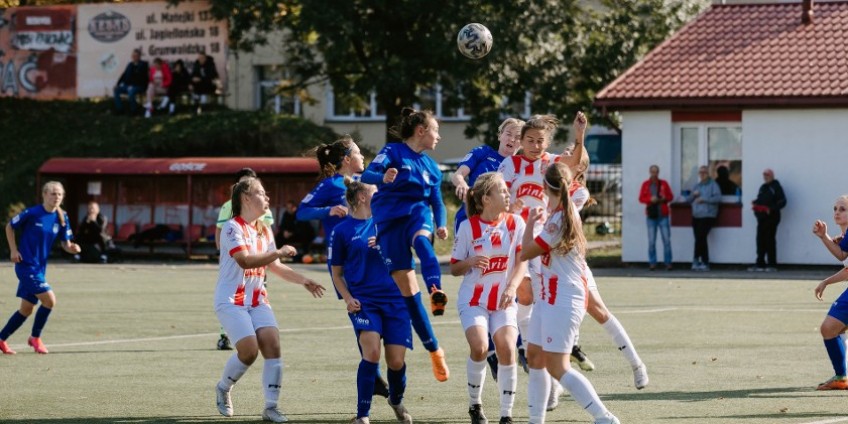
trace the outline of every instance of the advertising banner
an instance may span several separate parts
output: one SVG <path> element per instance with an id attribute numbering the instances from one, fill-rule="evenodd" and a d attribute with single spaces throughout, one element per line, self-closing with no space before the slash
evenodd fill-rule
<path id="1" fill-rule="evenodd" d="M 150 63 L 157 57 L 172 65 L 178 60 L 182 60 L 190 72 L 199 53 L 205 53 L 215 63 L 221 85 L 226 82 L 227 22 L 214 20 L 208 11 L 209 3 L 205 1 L 184 1 L 175 6 L 164 2 L 79 5 L 77 9 L 78 66 L 77 79 L 77 92 L 79 97 L 93 97 L 112 96 L 113 88 L 131 59 L 133 49 L 141 50 L 142 59 Z"/>
<path id="2" fill-rule="evenodd" d="M 72 99 L 77 97 L 77 65 L 76 6 L 53 6 L 51 7 L 27 7 L 0 9 L 0 97 L 25 97 L 43 99 Z"/>

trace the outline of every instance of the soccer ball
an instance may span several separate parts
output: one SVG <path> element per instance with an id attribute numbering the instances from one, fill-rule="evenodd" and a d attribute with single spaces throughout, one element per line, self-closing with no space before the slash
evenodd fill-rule
<path id="1" fill-rule="evenodd" d="M 493 39 L 490 30 L 480 23 L 471 23 L 464 26 L 459 32 L 457 36 L 457 45 L 460 53 L 469 58 L 474 59 L 481 59 L 489 53 L 492 47 Z"/>

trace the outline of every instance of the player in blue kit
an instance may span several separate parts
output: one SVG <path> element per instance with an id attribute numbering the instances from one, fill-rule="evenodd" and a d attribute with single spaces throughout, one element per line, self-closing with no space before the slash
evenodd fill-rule
<path id="1" fill-rule="evenodd" d="M 319 163 L 321 180 L 301 202 L 298 208 L 296 216 L 297 220 L 304 221 L 319 219 L 322 223 L 325 235 L 329 238 L 337 224 L 343 221 L 348 214 L 348 206 L 345 199 L 345 179 L 350 178 L 364 171 L 364 158 L 359 148 L 348 134 L 332 143 L 322 144 L 314 149 L 314 153 Z M 387 397 L 389 393 L 387 383 L 382 377 L 378 367 L 375 379 L 374 394 Z M 337 294 L 341 300 L 341 295 L 337 290 Z"/>
<path id="2" fill-rule="evenodd" d="M 441 172 L 436 163 L 422 152 L 434 149 L 440 140 L 438 123 L 431 112 L 404 108 L 399 128 L 392 128 L 392 133 L 404 142 L 387 144 L 375 158 L 361 177 L 363 183 L 378 184 L 379 190 L 373 197 L 372 209 L 377 231 L 377 240 L 384 260 L 407 305 L 414 330 L 430 354 L 434 375 L 438 381 L 446 381 L 450 375 L 444 356 L 444 351 L 440 348 L 423 305 L 414 270 L 414 262 L 410 248 L 414 249 L 421 262 L 421 272 L 430 293 L 435 316 L 442 314 L 448 299 L 441 290 L 441 271 L 430 238 L 434 230 L 433 219 L 438 225 L 434 233 L 442 240 L 447 239 L 446 216 L 441 194 Z"/>
<path id="3" fill-rule="evenodd" d="M 12 218 L 5 228 L 11 259 L 15 264 L 15 272 L 19 280 L 17 295 L 21 300 L 20 309 L 13 314 L 0 332 L 0 352 L 10 355 L 15 354 L 6 341 L 25 321 L 40 301 L 41 305 L 38 309 L 28 343 L 38 355 L 49 353 L 41 339 L 41 334 L 56 300 L 54 293 L 45 278 L 47 262 L 54 241 L 58 237 L 64 250 L 74 255 L 81 252 L 80 246 L 72 241 L 72 233 L 67 215 L 60 207 L 65 194 L 62 184 L 51 180 L 43 186 L 42 192 L 43 204 L 29 208 Z M 16 243 L 15 230 L 21 230 L 20 247 Z"/>
<path id="4" fill-rule="evenodd" d="M 467 219 L 465 202 L 467 190 L 472 187 L 479 176 L 487 172 L 496 171 L 505 159 L 515 154 L 519 147 L 520 134 L 525 122 L 515 118 L 506 118 L 498 128 L 498 135 L 499 145 L 497 150 L 487 145 L 475 147 L 463 158 L 458 167 L 450 178 L 456 189 L 455 193 L 462 203 L 455 217 L 455 233 L 457 232 L 461 223 Z"/>
<path id="5" fill-rule="evenodd" d="M 385 346 L 389 386 L 389 403 L 399 421 L 411 423 L 412 419 L 402 402 L 406 384 L 405 350 L 412 348 L 410 320 L 406 305 L 400 292 L 389 274 L 376 244 L 376 230 L 371 213 L 371 200 L 376 190 L 375 186 L 358 182 L 350 182 L 346 192 L 346 199 L 350 209 L 349 217 L 337 225 L 330 238 L 330 258 L 334 285 L 343 298 L 361 348 L 362 358 L 357 371 L 357 390 L 358 394 L 357 413 L 354 424 L 368 424 L 375 379 L 379 368 L 381 337 Z"/>

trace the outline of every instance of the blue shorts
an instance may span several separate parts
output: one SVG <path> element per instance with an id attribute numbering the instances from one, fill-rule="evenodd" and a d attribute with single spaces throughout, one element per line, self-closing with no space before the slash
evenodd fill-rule
<path id="1" fill-rule="evenodd" d="M 376 224 L 377 236 L 377 243 L 380 248 L 380 252 L 386 265 L 390 272 L 401 270 L 410 270 L 415 268 L 412 251 L 413 236 L 422 229 L 434 233 L 434 228 L 432 218 L 432 214 L 428 208 L 420 207 L 413 211 L 410 216 L 381 222 Z"/>
<path id="2" fill-rule="evenodd" d="M 464 221 L 467 220 L 467 215 L 465 209 L 465 204 L 462 204 L 458 210 L 455 216 L 455 222 L 454 235 L 458 233 L 460 224 Z"/>
<path id="3" fill-rule="evenodd" d="M 830 310 L 828 311 L 828 315 L 838 320 L 844 324 L 848 324 L 848 290 L 845 290 L 832 304 Z"/>
<path id="4" fill-rule="evenodd" d="M 370 301 L 359 299 L 361 303 L 360 311 L 348 314 L 350 319 L 357 334 L 362 331 L 372 331 L 381 335 L 385 345 L 400 345 L 412 349 L 412 333 L 409 313 L 405 304 L 402 300 Z"/>
<path id="5" fill-rule="evenodd" d="M 42 273 L 35 273 L 25 269 L 20 270 L 16 267 L 16 273 L 19 280 L 18 290 L 17 291 L 16 296 L 33 304 L 38 304 L 39 301 L 36 295 L 52 290 L 51 286 L 45 281 L 45 275 Z"/>

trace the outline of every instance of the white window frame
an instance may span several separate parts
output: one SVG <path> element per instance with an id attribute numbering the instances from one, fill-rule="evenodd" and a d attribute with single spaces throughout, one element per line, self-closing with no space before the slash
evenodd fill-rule
<path id="1" fill-rule="evenodd" d="M 351 109 L 349 115 L 335 115 L 335 96 L 332 85 L 327 82 L 325 93 L 325 109 L 326 117 L 325 121 L 342 122 L 384 122 L 387 116 L 377 114 L 377 102 L 376 93 L 372 91 L 370 94 L 369 104 L 370 116 L 356 116 L 356 111 Z"/>
<path id="2" fill-rule="evenodd" d="M 255 65 L 255 69 L 257 80 L 255 91 L 255 109 L 262 110 L 267 106 L 263 103 L 262 88 L 277 87 L 281 80 L 263 80 L 259 78 L 260 69 L 267 66 L 275 66 L 273 65 Z M 302 105 L 299 96 L 292 96 L 290 97 L 293 101 L 294 111 L 294 116 L 302 116 Z M 283 96 L 279 94 L 275 94 L 273 98 L 274 104 L 273 111 L 277 114 L 281 114 L 281 108 Z"/>
<path id="3" fill-rule="evenodd" d="M 698 131 L 698 161 L 697 166 L 709 166 L 708 135 L 709 128 L 739 128 L 742 135 L 742 145 L 744 150 L 744 131 L 741 121 L 685 121 L 683 122 L 675 122 L 673 126 L 672 171 L 672 189 L 676 190 L 676 194 L 681 194 L 682 191 L 690 188 L 681 186 L 683 178 L 681 170 L 682 137 L 681 130 L 685 128 L 696 128 Z M 744 160 L 743 165 L 744 170 Z"/>

